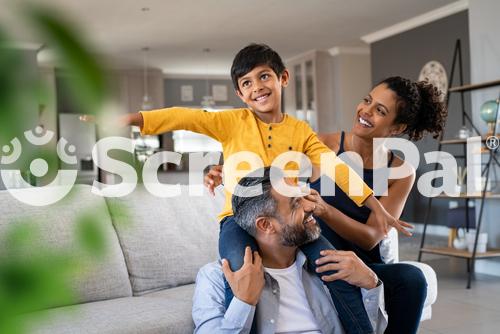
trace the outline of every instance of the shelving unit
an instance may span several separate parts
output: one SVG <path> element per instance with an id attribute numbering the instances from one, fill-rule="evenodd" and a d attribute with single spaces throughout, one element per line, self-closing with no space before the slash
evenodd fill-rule
<path id="1" fill-rule="evenodd" d="M 500 166 L 500 163 L 495 155 L 499 147 L 480 152 L 482 153 L 488 153 L 489 156 L 481 175 L 486 177 L 485 183 L 484 187 L 480 193 L 470 195 L 464 194 L 457 196 L 440 195 L 429 198 L 426 212 L 424 220 L 424 226 L 418 259 L 421 262 L 422 254 L 424 253 L 463 258 L 467 260 L 467 267 L 468 277 L 466 289 L 470 289 L 474 268 L 475 260 L 485 258 L 500 257 L 500 249 L 490 249 L 483 253 L 477 253 L 477 245 L 482 222 L 484 205 L 485 200 L 496 200 L 500 199 L 500 194 L 486 191 L 489 179 L 491 168 L 494 162 Z M 469 202 L 472 200 L 481 200 L 476 227 L 476 234 L 474 246 L 472 253 L 466 250 L 460 250 L 450 247 L 424 247 L 426 234 L 432 207 L 433 198 L 440 199 L 459 199 L 465 201 L 465 215 L 466 229 L 468 232 L 470 226 L 469 217 Z M 493 81 L 475 84 L 464 85 L 463 80 L 463 73 L 461 53 L 461 43 L 458 39 L 455 45 L 450 77 L 449 86 L 453 85 L 454 72 L 458 60 L 460 86 L 449 87 L 446 102 L 448 106 L 451 93 L 460 93 L 462 111 L 462 125 L 465 126 L 467 121 L 477 135 L 481 135 L 469 116 L 466 111 L 464 105 L 464 93 L 472 91 L 496 86 L 500 86 L 500 80 Z M 464 153 L 460 157 L 464 159 L 464 165 L 467 165 L 466 145 L 467 139 L 443 139 L 442 133 L 437 150 L 441 151 L 443 145 L 461 145 Z M 497 136 L 497 130 L 500 113 L 500 95 L 497 100 L 497 116 L 494 129 L 493 136 Z M 482 143 L 485 144 L 487 138 L 482 137 Z M 436 163 L 435 171 L 438 169 Z"/>

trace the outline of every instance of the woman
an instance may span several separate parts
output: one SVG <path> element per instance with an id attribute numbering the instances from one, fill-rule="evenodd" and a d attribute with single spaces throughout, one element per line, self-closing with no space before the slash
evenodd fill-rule
<path id="1" fill-rule="evenodd" d="M 339 188 L 335 188 L 335 196 L 319 196 L 321 181 L 314 172 L 310 188 L 314 189 L 308 198 L 316 202 L 315 216 L 322 229 L 323 235 L 338 249 L 354 251 L 379 277 L 384 282 L 386 307 L 389 317 L 389 323 L 385 333 L 416 333 L 419 325 L 422 310 L 426 295 L 426 283 L 422 272 L 414 266 L 406 264 L 384 264 L 384 258 L 388 255 L 380 252 L 386 235 L 385 228 L 376 224 L 368 208 L 355 206 Z M 373 139 L 407 135 L 411 141 L 418 141 L 427 133 L 431 133 L 436 139 L 443 130 L 447 112 L 438 90 L 427 82 L 416 82 L 400 77 L 390 77 L 378 83 L 356 108 L 353 128 L 350 132 L 324 134 L 319 136 L 323 143 L 338 154 L 349 151 L 359 154 L 363 162 L 365 184 L 373 188 Z M 395 217 L 399 218 L 415 179 L 414 173 L 406 178 L 389 180 L 387 196 L 380 197 L 380 201 L 388 212 Z M 221 167 L 211 169 L 204 181 L 212 192 L 214 187 L 220 183 Z M 376 154 L 388 154 L 388 167 L 397 167 L 402 165 L 404 161 L 382 146 L 382 151 Z M 324 280 L 343 279 L 334 275 L 324 275 Z M 321 270 L 336 270 L 333 265 L 323 266 Z"/>

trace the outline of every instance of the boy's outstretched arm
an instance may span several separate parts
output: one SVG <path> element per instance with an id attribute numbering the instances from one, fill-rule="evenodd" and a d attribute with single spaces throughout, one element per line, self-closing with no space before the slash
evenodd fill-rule
<path id="1" fill-rule="evenodd" d="M 144 123 L 143 117 L 141 113 L 137 112 L 138 113 L 128 113 L 119 117 L 113 121 L 113 125 L 120 128 L 128 126 L 137 126 L 142 128 Z M 79 117 L 80 121 L 91 123 L 97 123 L 96 116 L 92 115 L 83 115 Z"/>
<path id="2" fill-rule="evenodd" d="M 138 112 L 136 113 L 130 113 L 122 116 L 120 120 L 122 126 L 137 126 L 141 128 L 142 128 L 144 124 L 144 120 L 142 114 L 143 113 Z"/>

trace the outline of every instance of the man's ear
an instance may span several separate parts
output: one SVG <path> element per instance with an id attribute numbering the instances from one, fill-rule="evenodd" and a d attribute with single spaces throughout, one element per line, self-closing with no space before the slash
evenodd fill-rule
<path id="1" fill-rule="evenodd" d="M 258 217 L 256 220 L 256 228 L 257 232 L 266 233 L 266 234 L 272 231 L 274 231 L 274 228 L 271 222 L 269 217 Z"/>
<path id="2" fill-rule="evenodd" d="M 280 78 L 281 86 L 283 87 L 287 87 L 289 80 L 290 75 L 288 70 L 286 68 L 281 75 Z"/>

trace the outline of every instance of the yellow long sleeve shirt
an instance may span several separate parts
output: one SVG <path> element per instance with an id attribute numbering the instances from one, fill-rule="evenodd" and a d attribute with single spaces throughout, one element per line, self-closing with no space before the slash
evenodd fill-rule
<path id="1" fill-rule="evenodd" d="M 150 111 L 141 111 L 144 122 L 141 131 L 141 135 L 158 134 L 174 130 L 188 130 L 206 135 L 222 143 L 224 161 L 233 154 L 243 151 L 247 151 L 255 153 L 261 158 L 265 166 L 270 166 L 274 159 L 283 152 L 292 151 L 301 152 L 308 156 L 312 164 L 319 166 L 321 154 L 333 152 L 319 140 L 308 124 L 284 113 L 284 119 L 279 123 L 266 123 L 262 121 L 250 110 L 245 108 L 228 110 L 217 112 L 209 112 L 199 109 L 194 109 L 175 107 Z M 349 195 L 349 173 L 350 167 L 339 160 L 335 170 L 335 182 L 345 193 Z M 363 185 L 363 194 L 358 196 L 351 195 L 350 197 L 359 207 L 373 192 L 365 183 L 358 179 Z M 225 206 L 219 216 L 219 220 L 233 214 L 231 203 L 231 193 L 225 190 Z M 353 170 L 350 177 L 360 177 Z"/>

